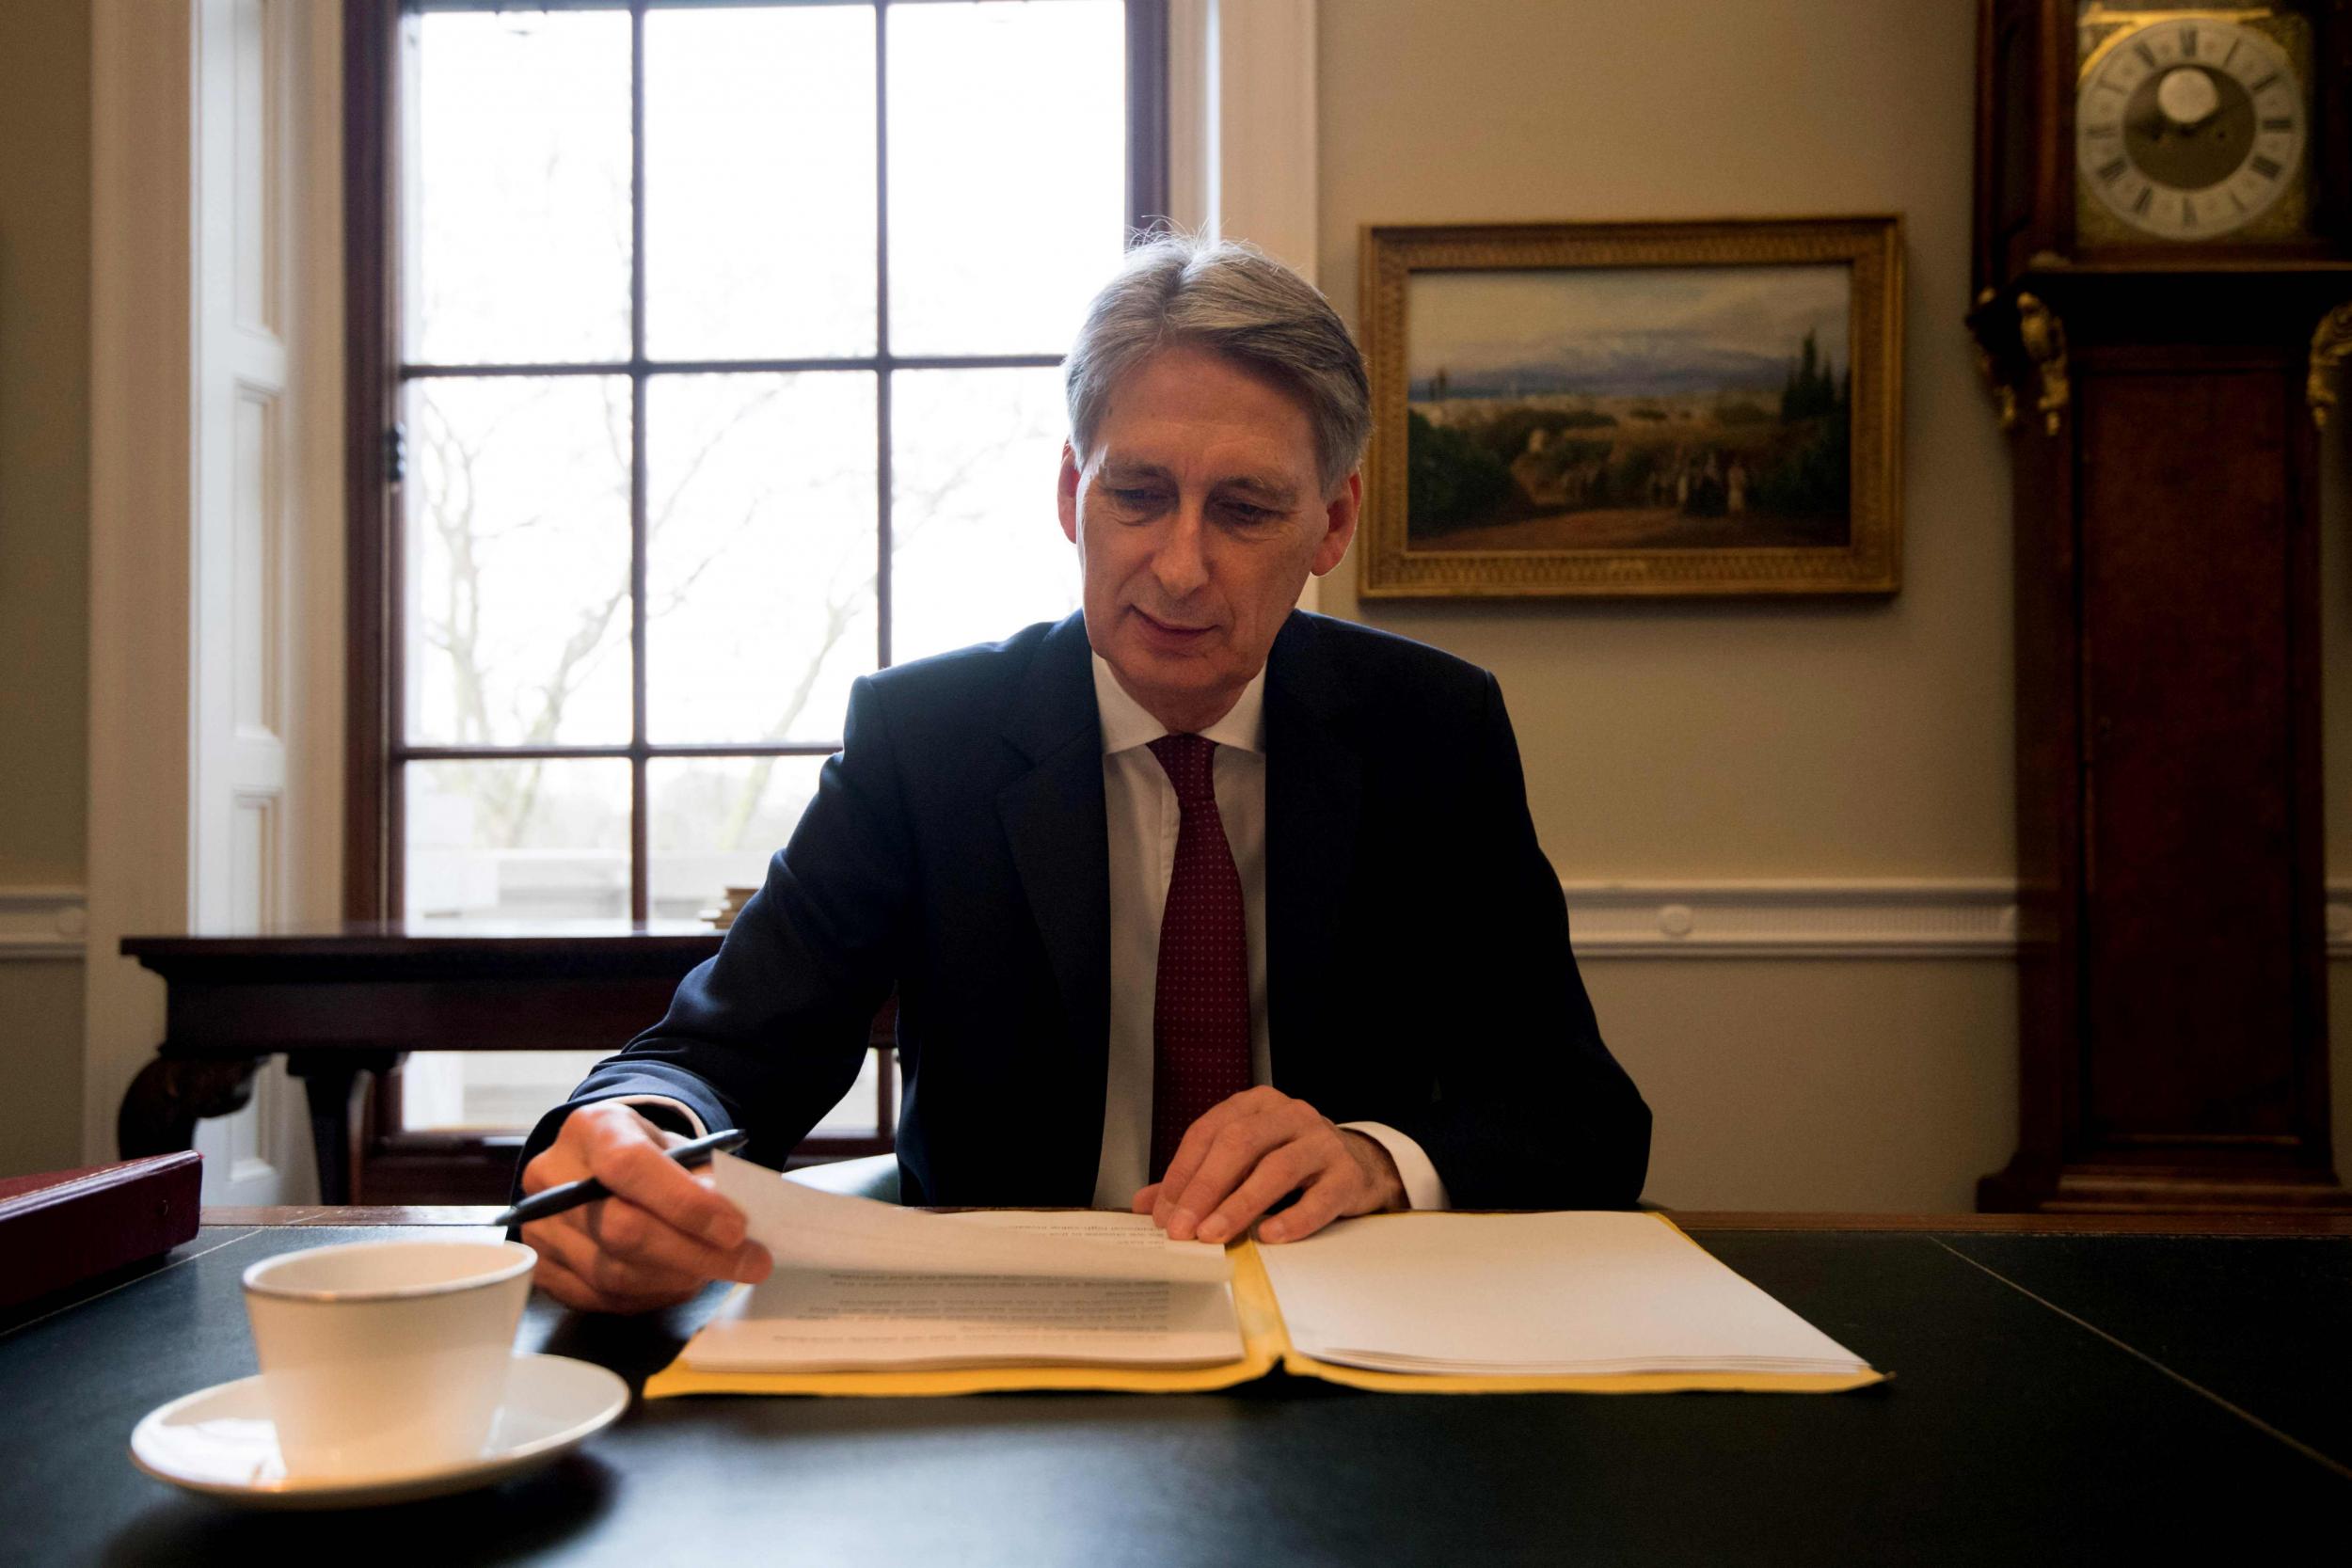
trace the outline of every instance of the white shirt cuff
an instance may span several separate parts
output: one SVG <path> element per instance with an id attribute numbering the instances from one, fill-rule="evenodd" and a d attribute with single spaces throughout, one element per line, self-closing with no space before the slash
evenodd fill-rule
<path id="1" fill-rule="evenodd" d="M 1339 1124 L 1343 1129 L 1359 1132 L 1381 1145 L 1395 1165 L 1406 1191 L 1408 1209 L 1418 1211 L 1444 1211 L 1450 1209 L 1449 1196 L 1434 1165 L 1416 1141 L 1386 1124 L 1359 1121 Z"/>
<path id="2" fill-rule="evenodd" d="M 669 1097 L 654 1095 L 633 1095 L 615 1098 L 614 1102 L 632 1105 L 655 1105 L 674 1110 L 683 1117 L 691 1129 L 691 1136 L 697 1139 L 707 1134 L 707 1129 L 694 1110 L 684 1102 Z"/>

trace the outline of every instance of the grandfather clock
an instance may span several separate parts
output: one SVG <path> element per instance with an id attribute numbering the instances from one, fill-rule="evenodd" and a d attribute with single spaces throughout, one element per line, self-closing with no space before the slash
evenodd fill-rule
<path id="1" fill-rule="evenodd" d="M 2352 0 L 2218 6 L 2071 0 L 1981 0 L 1972 329 L 2012 452 L 2020 905 L 2021 1140 L 2010 1165 L 1979 1182 L 1982 1210 L 2274 1210 L 2352 1207 L 2333 1170 L 2328 1125 L 2318 653 L 2318 442 L 2352 330 Z"/>

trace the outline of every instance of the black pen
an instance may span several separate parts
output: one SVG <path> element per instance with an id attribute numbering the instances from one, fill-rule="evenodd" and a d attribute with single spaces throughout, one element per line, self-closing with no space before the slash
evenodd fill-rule
<path id="1" fill-rule="evenodd" d="M 489 1222 L 498 1227 L 517 1227 L 544 1219 L 612 1196 L 610 1190 L 594 1177 L 545 1189 L 515 1205 Z M 715 1153 L 734 1151 L 749 1140 L 749 1132 L 730 1128 L 667 1149 L 668 1158 L 688 1169 L 707 1164 Z"/>

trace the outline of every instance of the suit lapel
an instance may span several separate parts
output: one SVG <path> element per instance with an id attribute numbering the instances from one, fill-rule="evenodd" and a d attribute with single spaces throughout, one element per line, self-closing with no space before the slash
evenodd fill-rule
<path id="1" fill-rule="evenodd" d="M 997 806 L 1023 889 L 1039 928 L 1070 1022 L 1071 1103 L 1095 1108 L 1083 1121 L 1085 1137 L 1074 1132 L 1070 1160 L 1076 1165 L 1083 1143 L 1084 1180 L 1073 1177 L 1073 1188 L 1090 1195 L 1100 1145 L 1100 1110 L 1104 1095 L 1108 1022 L 1108 867 L 1100 728 L 1084 622 L 1074 614 L 1049 632 L 1015 710 L 1008 714 L 1002 733 L 1034 766 L 997 794 Z"/>
<path id="2" fill-rule="evenodd" d="M 1317 998 L 1327 995 L 1341 906 L 1352 878 L 1362 792 L 1362 759 L 1343 722 L 1348 693 L 1324 657 L 1312 619 L 1295 612 L 1270 651 L 1265 696 L 1267 774 L 1266 879 L 1269 1037 L 1276 1085 L 1299 1094 L 1322 1075 Z"/>

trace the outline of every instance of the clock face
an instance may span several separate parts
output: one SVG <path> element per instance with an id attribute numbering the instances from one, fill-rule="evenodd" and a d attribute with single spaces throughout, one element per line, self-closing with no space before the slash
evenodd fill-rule
<path id="1" fill-rule="evenodd" d="M 2076 105 L 2078 186 L 2117 220 L 2142 234 L 2181 241 L 2219 238 L 2247 228 L 2298 186 L 2309 134 L 2304 90 L 2287 55 L 2270 39 L 2244 25 L 2207 15 L 2185 15 L 2126 29 L 2106 40 L 2084 61 Z"/>

